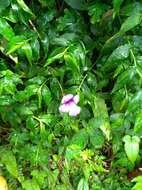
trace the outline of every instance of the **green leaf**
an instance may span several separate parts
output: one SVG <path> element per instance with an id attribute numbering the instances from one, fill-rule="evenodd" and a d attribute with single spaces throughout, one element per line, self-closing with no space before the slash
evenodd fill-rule
<path id="1" fill-rule="evenodd" d="M 123 34 L 128 31 L 132 29 L 136 26 L 140 24 L 142 19 L 142 15 L 139 13 L 135 13 L 135 14 L 127 18 L 123 24 L 122 24 L 120 29 L 119 34 Z"/>
<path id="2" fill-rule="evenodd" d="M 12 37 L 14 37 L 14 32 L 11 26 L 9 25 L 5 19 L 1 18 L 0 19 L 0 34 L 5 38 L 8 40 L 11 40 Z"/>
<path id="3" fill-rule="evenodd" d="M 51 93 L 49 89 L 45 84 L 42 88 L 42 93 L 41 91 L 43 99 L 43 100 L 46 105 L 47 107 L 51 101 L 52 97 L 51 98 Z"/>
<path id="4" fill-rule="evenodd" d="M 0 10 L 2 10 L 6 8 L 10 5 L 10 0 L 1 0 L 0 5 Z"/>
<path id="5" fill-rule="evenodd" d="M 119 75 L 115 84 L 113 88 L 112 93 L 113 93 L 118 90 L 125 87 L 125 85 L 130 84 L 131 84 L 131 83 L 133 80 L 136 73 L 134 66 L 133 68 L 129 68 L 129 69 L 123 72 Z"/>
<path id="6" fill-rule="evenodd" d="M 30 40 L 30 39 L 25 40 L 25 37 L 23 36 L 13 36 L 15 37 L 11 38 L 10 42 L 8 43 L 7 50 L 7 54 L 10 54 L 14 52 L 20 48 L 25 45 L 26 42 Z"/>
<path id="7" fill-rule="evenodd" d="M 139 150 L 139 145 L 140 141 L 139 137 L 135 136 L 132 136 L 132 137 L 128 135 L 127 135 L 125 136 L 124 136 L 123 140 L 125 144 L 124 145 L 125 151 L 129 160 L 134 164 L 138 156 Z"/>
<path id="8" fill-rule="evenodd" d="M 42 115 L 39 117 L 40 121 L 48 125 L 52 122 L 53 118 L 53 115 L 47 114 L 46 115 Z"/>
<path id="9" fill-rule="evenodd" d="M 24 180 L 22 183 L 22 185 L 23 189 L 28 190 L 40 190 L 40 188 L 38 184 L 35 180 Z"/>
<path id="10" fill-rule="evenodd" d="M 32 53 L 33 55 L 32 59 L 36 61 L 39 59 L 40 55 L 40 44 L 38 40 L 36 39 L 32 39 L 31 43 Z"/>
<path id="11" fill-rule="evenodd" d="M 142 130 L 142 111 L 141 109 L 139 113 L 138 111 L 138 115 L 137 113 L 134 126 L 134 131 L 137 133 L 141 134 Z"/>
<path id="12" fill-rule="evenodd" d="M 132 182 L 133 182 L 137 183 L 133 186 L 132 190 L 140 190 L 142 186 L 142 176 L 140 176 L 142 175 L 138 176 L 134 178 L 133 178 Z"/>
<path id="13" fill-rule="evenodd" d="M 95 97 L 94 100 L 93 107 L 92 107 L 95 119 L 98 120 L 97 124 L 98 126 L 102 131 L 106 137 L 108 141 L 110 138 L 110 123 L 108 114 L 107 107 L 105 103 L 104 99 L 103 99 L 99 97 Z"/>
<path id="14" fill-rule="evenodd" d="M 83 178 L 81 179 L 80 180 L 78 184 L 77 189 L 78 190 L 89 190 L 89 186 L 87 181 Z"/>
<path id="15" fill-rule="evenodd" d="M 26 12 L 32 15 L 33 16 L 35 16 L 30 9 L 25 3 L 23 0 L 16 0 L 20 7 Z"/>
<path id="16" fill-rule="evenodd" d="M 123 0 L 113 0 L 113 2 L 114 14 L 118 14 L 120 9 L 120 7 L 123 2 Z"/>
<path id="17" fill-rule="evenodd" d="M 82 10 L 86 10 L 85 1 L 86 0 L 76 0 L 78 1 L 74 0 L 65 0 L 66 3 L 74 9 Z"/>
<path id="18" fill-rule="evenodd" d="M 75 134 L 71 140 L 70 144 L 72 145 L 76 145 L 82 149 L 84 149 L 87 144 L 88 140 L 88 135 L 86 130 L 85 129 L 81 129 L 78 133 Z"/>
<path id="19" fill-rule="evenodd" d="M 67 51 L 68 48 L 64 48 L 60 47 L 58 48 L 56 48 L 49 56 L 47 60 L 48 61 L 46 61 L 44 66 L 47 66 L 52 63 L 62 58 Z"/>
<path id="20" fill-rule="evenodd" d="M 80 72 L 80 70 L 78 61 L 75 56 L 71 53 L 69 53 L 67 52 L 64 56 L 65 62 L 67 66 L 68 69 L 72 71 L 75 76 L 76 77 Z"/>
<path id="21" fill-rule="evenodd" d="M 135 2 L 131 1 L 130 3 L 126 4 L 127 5 L 123 7 L 121 11 L 121 15 L 126 16 L 132 16 L 136 14 L 137 13 L 141 13 L 142 11 L 142 3 L 138 1 L 133 1 Z"/>
<path id="22" fill-rule="evenodd" d="M 124 60 L 127 58 L 128 58 L 130 49 L 131 46 L 129 44 L 125 44 L 123 45 L 122 45 L 116 48 L 111 54 L 108 58 L 106 63 L 105 64 L 104 69 L 107 71 L 111 71 L 113 69 L 118 67 L 119 66 L 118 63 L 122 63 L 119 61 Z"/>
<path id="23" fill-rule="evenodd" d="M 130 113 L 136 110 L 137 109 L 138 109 L 142 108 L 141 103 L 142 105 L 142 91 L 140 88 L 139 91 L 136 92 L 132 97 L 129 102 L 126 114 Z"/>
<path id="24" fill-rule="evenodd" d="M 97 23 L 101 21 L 101 16 L 102 18 L 103 12 L 104 14 L 107 9 L 107 5 L 103 3 L 99 2 L 100 3 L 92 3 L 94 4 L 88 7 L 89 12 L 88 13 L 91 17 L 91 23 L 93 24 Z"/>
<path id="25" fill-rule="evenodd" d="M 30 63 L 31 66 L 32 64 L 32 50 L 30 44 L 27 42 L 23 44 L 22 47 L 22 48 L 24 51 L 29 63 Z"/>
<path id="26" fill-rule="evenodd" d="M 89 135 L 90 142 L 93 148 L 95 149 L 102 148 L 102 147 L 104 144 L 105 140 L 104 136 L 100 130 L 96 129 L 96 130 L 92 128 L 91 128 L 87 130 Z"/>
<path id="27" fill-rule="evenodd" d="M 6 95 L 2 95 L 1 97 L 0 95 L 0 106 L 8 106 L 16 102 L 15 101 L 11 96 Z"/>
<path id="28" fill-rule="evenodd" d="M 5 164 L 5 165 L 7 169 L 11 175 L 17 178 L 18 176 L 18 171 L 17 166 L 16 159 L 14 155 L 11 150 L 9 150 L 3 147 L 0 148 L 0 153 L 1 157 L 0 157 L 3 164 Z"/>

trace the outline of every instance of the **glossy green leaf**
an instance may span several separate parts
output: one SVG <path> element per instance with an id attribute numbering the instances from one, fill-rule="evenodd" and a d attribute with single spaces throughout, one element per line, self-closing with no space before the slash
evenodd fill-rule
<path id="1" fill-rule="evenodd" d="M 89 190 L 89 186 L 87 182 L 83 177 L 82 180 L 81 178 L 78 184 L 77 189 L 78 190 Z"/>
<path id="2" fill-rule="evenodd" d="M 7 54 L 10 54 L 14 52 L 20 48 L 25 45 L 26 41 L 30 41 L 29 40 L 25 40 L 24 36 L 14 36 L 10 41 L 8 44 L 7 49 Z"/>
<path id="3" fill-rule="evenodd" d="M 119 66 L 118 63 L 122 63 L 119 61 L 124 60 L 127 58 L 128 58 L 130 49 L 131 46 L 128 44 L 124 44 L 124 45 L 117 47 L 111 54 L 108 58 L 106 64 L 105 62 L 105 66 L 104 66 L 106 71 L 111 71 L 113 69 L 118 67 Z"/>
<path id="4" fill-rule="evenodd" d="M 45 84 L 42 88 L 42 91 L 41 91 L 44 103 L 47 105 L 45 106 L 48 106 L 51 100 L 52 99 L 50 90 L 49 89 Z"/>
<path id="5" fill-rule="evenodd" d="M 38 40 L 36 39 L 32 39 L 30 46 L 31 44 L 32 54 L 33 55 L 32 58 L 33 59 L 36 61 L 39 59 L 40 55 L 40 44 Z"/>
<path id="6" fill-rule="evenodd" d="M 27 42 L 22 45 L 22 49 L 23 49 L 28 61 L 30 64 L 31 66 L 32 64 L 32 56 L 33 58 L 32 54 L 32 50 L 30 44 Z"/>
<path id="7" fill-rule="evenodd" d="M 136 109 L 140 109 L 141 108 L 142 98 L 142 91 L 140 88 L 139 91 L 136 92 L 131 98 L 128 105 L 127 113 L 129 113 L 135 111 Z"/>
<path id="8" fill-rule="evenodd" d="M 118 90 L 125 87 L 126 85 L 131 83 L 133 80 L 136 73 L 135 68 L 132 68 L 123 72 L 119 75 L 115 84 L 113 88 L 112 93 L 113 93 Z"/>
<path id="9" fill-rule="evenodd" d="M 132 137 L 128 135 L 127 135 L 125 136 L 124 136 L 123 140 L 125 144 L 124 145 L 125 151 L 129 160 L 134 164 L 138 156 L 139 150 L 139 145 L 140 141 L 139 137 L 135 136 L 132 136 Z"/>
<path id="10" fill-rule="evenodd" d="M 17 166 L 16 159 L 12 151 L 10 150 L 5 149 L 7 148 L 2 148 L 1 146 L 0 151 L 0 153 L 1 157 L 0 157 L 3 164 L 5 164 L 6 167 L 9 172 L 12 176 L 17 178 L 18 176 L 18 170 Z"/>
<path id="11" fill-rule="evenodd" d="M 26 12 L 32 15 L 33 16 L 35 16 L 32 12 L 30 8 L 25 4 L 24 0 L 16 0 L 19 6 Z"/>
<path id="12" fill-rule="evenodd" d="M 5 19 L 1 18 L 0 19 L 0 34 L 5 38 L 8 40 L 11 40 L 12 37 L 14 37 L 14 32 L 12 28 Z"/>
<path id="13" fill-rule="evenodd" d="M 49 56 L 47 60 L 48 61 L 46 61 L 44 66 L 47 66 L 52 63 L 56 61 L 61 59 L 64 55 L 66 52 L 68 48 L 64 48 L 58 47 L 60 48 L 56 48 Z"/>

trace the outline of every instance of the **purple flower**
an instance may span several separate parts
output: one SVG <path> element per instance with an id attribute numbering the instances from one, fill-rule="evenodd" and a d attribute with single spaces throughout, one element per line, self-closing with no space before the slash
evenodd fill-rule
<path id="1" fill-rule="evenodd" d="M 75 116 L 79 114 L 81 110 L 82 109 L 78 106 L 77 105 L 78 101 L 79 103 L 79 95 L 75 95 L 75 96 L 71 94 L 68 94 L 64 96 L 63 97 L 61 101 L 61 104 L 59 108 L 60 113 L 61 112 L 64 112 L 69 113 L 70 116 Z"/>

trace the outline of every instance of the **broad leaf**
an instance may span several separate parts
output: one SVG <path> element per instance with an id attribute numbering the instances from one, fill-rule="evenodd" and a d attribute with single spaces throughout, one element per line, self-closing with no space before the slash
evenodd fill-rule
<path id="1" fill-rule="evenodd" d="M 0 5 L 0 10 L 2 10 L 6 8 L 10 5 L 10 0 L 1 0 Z"/>
<path id="2" fill-rule="evenodd" d="M 125 136 L 124 136 L 123 140 L 125 144 L 124 145 L 125 151 L 129 160 L 134 164 L 138 156 L 139 150 L 139 145 L 140 141 L 139 137 L 135 136 L 132 136 L 132 137 L 128 135 L 127 135 Z"/>
<path id="3" fill-rule="evenodd" d="M 14 32 L 11 26 L 9 25 L 5 19 L 1 18 L 0 19 L 0 34 L 5 38 L 8 40 L 11 40 L 12 37 L 14 37 Z"/>
<path id="4" fill-rule="evenodd" d="M 5 164 L 5 165 L 7 169 L 11 175 L 17 178 L 18 176 L 18 171 L 17 166 L 16 159 L 14 155 L 11 150 L 7 150 L 6 148 L 0 148 L 0 153 L 1 157 L 0 157 L 3 164 Z"/>
<path id="5" fill-rule="evenodd" d="M 122 34 L 123 34 L 128 31 L 132 29 L 136 26 L 140 24 L 142 19 L 142 14 L 138 13 L 135 13 L 135 14 L 127 18 L 123 24 L 121 26 L 119 33 Z"/>

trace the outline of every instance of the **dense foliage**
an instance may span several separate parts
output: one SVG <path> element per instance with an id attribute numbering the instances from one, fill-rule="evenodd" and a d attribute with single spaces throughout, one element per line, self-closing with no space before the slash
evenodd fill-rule
<path id="1" fill-rule="evenodd" d="M 28 0 L 0 0 L 0 122 L 0 185 L 6 179 L 10 190 L 108 190 L 142 190 L 141 162 L 142 150 L 141 144 L 142 126 L 142 7 L 142 1 L 127 0 Z M 80 114 L 75 117 L 59 112 L 62 97 L 67 94 L 79 95 L 80 99 L 78 105 L 81 109 Z"/>

